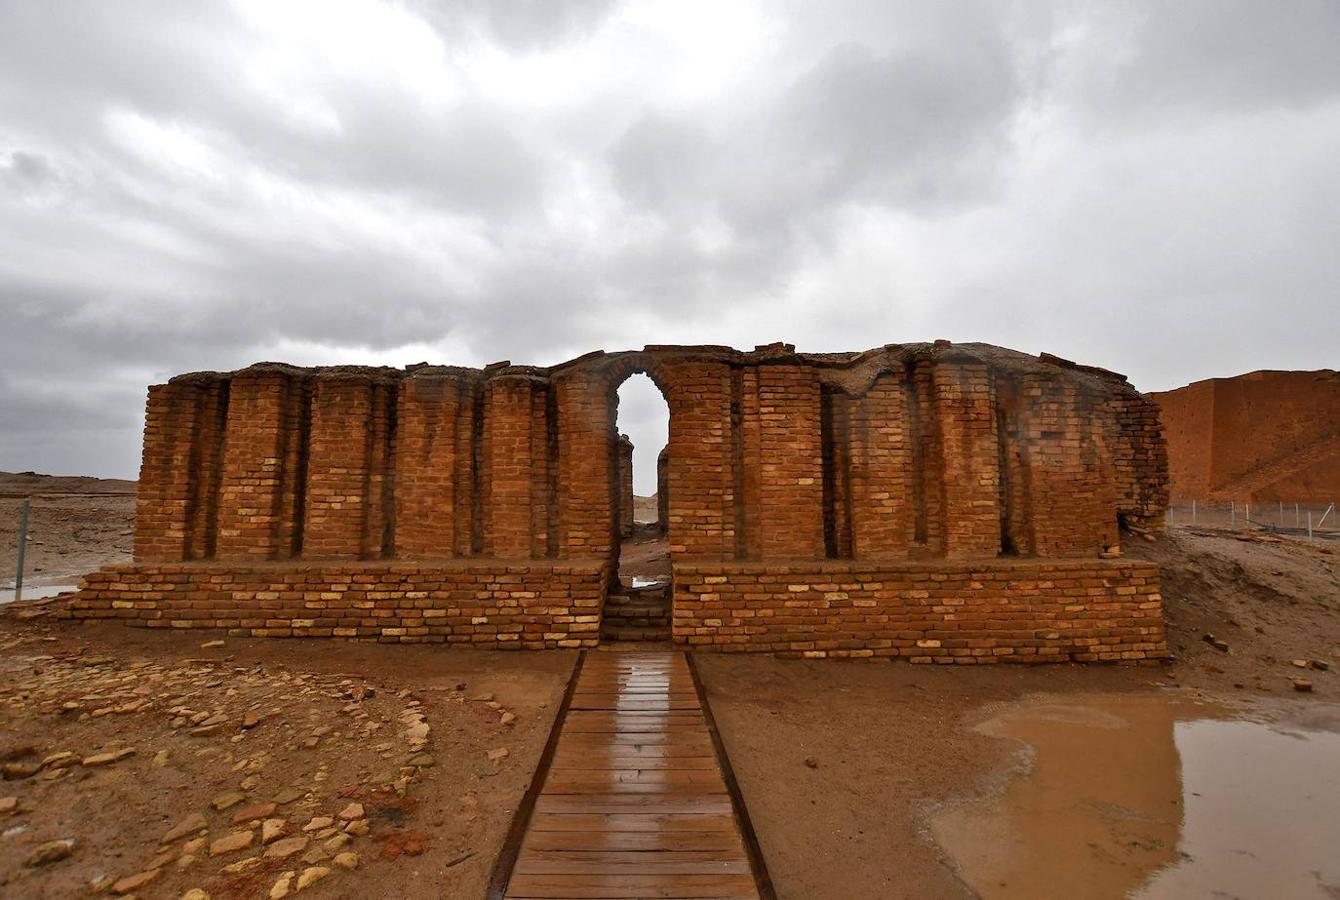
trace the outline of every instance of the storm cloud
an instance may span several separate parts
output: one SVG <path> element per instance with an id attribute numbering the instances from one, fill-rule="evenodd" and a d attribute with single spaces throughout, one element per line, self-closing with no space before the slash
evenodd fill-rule
<path id="1" fill-rule="evenodd" d="M 1340 320 L 1340 6 L 1330 0 L 1180 0 L 1176 3 L 798 2 L 531 0 L 524 2 L 86 2 L 0 0 L 0 469 L 135 476 L 145 386 L 185 370 L 234 368 L 267 358 L 301 363 L 554 363 L 587 351 L 669 342 L 752 345 L 785 339 L 813 352 L 946 337 L 1047 351 L 1125 372 L 1145 391 L 1256 369 L 1336 366 Z M 639 489 L 664 433 L 653 387 L 630 387 L 620 421 L 639 444 Z"/>

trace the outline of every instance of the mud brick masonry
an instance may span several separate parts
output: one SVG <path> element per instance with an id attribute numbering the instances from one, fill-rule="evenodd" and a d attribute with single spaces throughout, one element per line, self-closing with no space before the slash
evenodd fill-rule
<path id="1" fill-rule="evenodd" d="M 1159 404 L 1167 435 L 1172 495 L 1177 500 L 1230 500 L 1234 501 L 1328 503 L 1340 500 L 1340 374 L 1332 370 L 1310 371 L 1258 371 L 1231 378 L 1206 379 L 1175 390 L 1148 395 Z"/>
<path id="2" fill-rule="evenodd" d="M 602 607 L 631 514 L 630 446 L 615 430 L 618 385 L 642 371 L 659 386 L 670 408 L 669 439 L 658 478 L 673 567 L 672 639 L 693 649 L 965 663 L 1151 659 L 1166 656 L 1157 569 L 1119 558 L 1120 523 L 1157 524 L 1167 505 L 1167 462 L 1156 406 L 1115 373 L 983 345 L 936 341 L 853 353 L 801 354 L 780 343 L 745 352 L 717 346 L 650 346 L 639 352 L 593 353 L 554 367 L 298 368 L 266 362 L 237 372 L 186 374 L 149 390 L 133 563 L 90 574 L 67 615 L 167 628 L 222 628 L 242 635 L 335 636 L 516 648 L 589 647 L 599 642 Z"/>

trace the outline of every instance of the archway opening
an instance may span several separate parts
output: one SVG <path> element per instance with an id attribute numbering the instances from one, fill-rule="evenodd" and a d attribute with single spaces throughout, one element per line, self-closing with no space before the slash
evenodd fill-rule
<path id="1" fill-rule="evenodd" d="M 661 391 L 647 375 L 635 372 L 619 386 L 616 426 L 619 437 L 619 578 L 624 587 L 644 587 L 655 581 L 667 582 L 670 575 L 665 523 L 662 519 L 665 459 L 668 442 L 669 407 Z"/>
<path id="2" fill-rule="evenodd" d="M 601 636 L 608 640 L 669 640 L 670 632 L 671 569 L 667 528 L 664 519 L 667 460 L 669 409 L 666 399 L 654 381 L 645 374 L 636 373 L 626 378 L 617 388 L 616 399 L 615 497 L 614 506 L 618 552 L 617 574 L 606 598 Z"/>

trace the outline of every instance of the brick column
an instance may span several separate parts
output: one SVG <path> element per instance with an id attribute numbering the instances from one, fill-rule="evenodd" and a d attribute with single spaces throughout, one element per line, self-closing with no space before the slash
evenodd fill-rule
<path id="1" fill-rule="evenodd" d="M 997 557 L 1001 549 L 999 485 L 999 453 L 996 416 L 989 372 L 984 364 L 974 361 L 940 358 L 933 368 L 934 407 L 939 433 L 944 555 L 949 558 Z"/>
<path id="2" fill-rule="evenodd" d="M 657 505 L 658 529 L 664 535 L 667 531 L 669 511 L 668 454 L 668 445 L 659 452 L 657 459 Z"/>
<path id="3" fill-rule="evenodd" d="M 209 387 L 189 383 L 170 383 L 150 387 L 147 399 L 142 462 L 136 506 L 134 557 L 137 561 L 175 561 L 199 557 L 192 547 L 205 541 L 204 535 L 198 535 L 194 508 L 201 499 L 213 501 L 212 491 L 203 499 L 196 495 L 201 486 L 200 455 L 203 449 L 201 429 L 211 418 Z M 219 391 L 216 386 L 212 393 L 216 399 Z M 219 437 L 213 434 L 215 448 Z"/>
<path id="4" fill-rule="evenodd" d="M 484 392 L 484 412 L 481 454 L 481 477 L 484 555 L 506 558 L 530 558 L 534 549 L 535 507 L 546 498 L 536 492 L 540 485 L 535 477 L 536 450 L 543 452 L 543 445 L 536 445 L 536 431 L 544 432 L 544 421 L 536 419 L 536 397 L 544 394 L 544 383 L 531 375 L 505 374 L 488 379 Z M 542 468 L 545 459 L 537 460 Z"/>
<path id="5" fill-rule="evenodd" d="M 620 536 L 625 537 L 632 535 L 635 525 L 635 505 L 633 485 L 633 453 L 634 447 L 628 436 L 621 434 L 618 441 L 617 451 L 618 455 L 619 514 Z"/>
<path id="6" fill-rule="evenodd" d="M 670 412 L 668 454 L 669 480 L 673 486 L 667 518 L 671 554 L 729 559 L 735 555 L 735 490 L 731 413 L 732 385 L 730 367 L 725 363 L 693 361 L 665 365 L 666 397 Z"/>
<path id="7" fill-rule="evenodd" d="M 613 408 L 607 385 L 602 377 L 583 372 L 557 373 L 552 379 L 557 415 L 557 555 L 562 558 L 609 557 L 614 551 L 615 525 L 613 470 Z"/>
<path id="8" fill-rule="evenodd" d="M 1116 545 L 1116 487 L 1110 454 L 1105 445 L 1102 399 L 1079 390 L 1072 379 L 1053 373 L 1028 373 L 1021 380 L 1028 402 L 1021 410 L 1018 442 L 1024 504 L 1028 513 L 1024 527 L 1028 538 L 1021 550 L 1042 557 L 1092 557 Z"/>
<path id="9" fill-rule="evenodd" d="M 296 531 L 297 499 L 300 480 L 304 384 L 300 375 L 274 370 L 243 370 L 231 379 L 225 431 L 225 446 L 219 495 L 217 558 L 243 560 L 288 558 L 293 555 L 297 539 Z"/>
<path id="10" fill-rule="evenodd" d="M 383 555 L 390 543 L 388 479 L 391 464 L 390 441 L 395 389 L 386 379 L 363 373 L 330 373 L 317 376 L 314 383 L 303 531 L 303 556 L 314 558 L 374 558 Z"/>
<path id="11" fill-rule="evenodd" d="M 395 498 L 397 555 L 406 559 L 463 556 L 471 555 L 471 505 L 473 501 L 473 429 L 476 375 L 465 370 L 414 372 L 402 382 L 397 413 Z"/>
<path id="12" fill-rule="evenodd" d="M 815 371 L 809 366 L 777 364 L 758 367 L 758 384 L 761 464 L 760 469 L 759 541 L 763 558 L 824 558 L 824 544 L 820 388 Z"/>
<path id="13" fill-rule="evenodd" d="M 912 535 L 911 509 L 909 502 L 910 449 L 905 408 L 906 393 L 901 383 L 901 374 L 889 373 L 880 376 L 864 396 L 853 401 L 850 428 L 850 465 L 852 536 L 852 557 L 858 559 L 905 559 Z"/>

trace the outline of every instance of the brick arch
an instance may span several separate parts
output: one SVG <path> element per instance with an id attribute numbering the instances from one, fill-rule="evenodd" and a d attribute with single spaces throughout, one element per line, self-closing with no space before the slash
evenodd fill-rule
<path id="1" fill-rule="evenodd" d="M 620 499 L 617 462 L 619 433 L 617 427 L 618 393 L 620 387 L 632 376 L 638 374 L 646 375 L 658 389 L 667 407 L 670 422 L 668 434 L 675 433 L 677 382 L 672 365 L 664 364 L 652 350 L 604 356 L 590 365 L 578 367 L 586 370 L 584 374 L 598 383 L 603 402 L 600 414 L 604 422 L 605 448 L 602 468 L 609 486 L 605 502 L 606 516 L 600 526 L 601 533 L 609 532 L 608 552 L 617 569 L 617 555 L 621 540 L 619 511 Z M 673 547 L 671 516 L 663 525 Z M 674 475 L 667 474 L 667 488 L 674 483 Z"/>
<path id="2" fill-rule="evenodd" d="M 632 374 L 645 373 L 661 391 L 669 410 L 667 482 L 671 499 L 666 525 L 672 557 L 734 558 L 737 554 L 736 540 L 739 492 L 737 450 L 733 437 L 734 376 L 731 356 L 714 347 L 672 348 L 597 354 L 573 361 L 554 372 L 560 432 L 568 435 L 569 461 L 560 460 L 559 498 L 566 498 L 572 486 L 579 486 L 597 499 L 567 503 L 582 524 L 569 532 L 574 538 L 559 541 L 568 556 L 593 555 L 612 557 L 617 546 L 613 462 L 617 442 L 615 397 L 619 386 Z M 593 470 L 602 483 L 598 487 L 578 470 Z M 598 459 L 580 458 L 582 452 L 595 455 Z"/>

